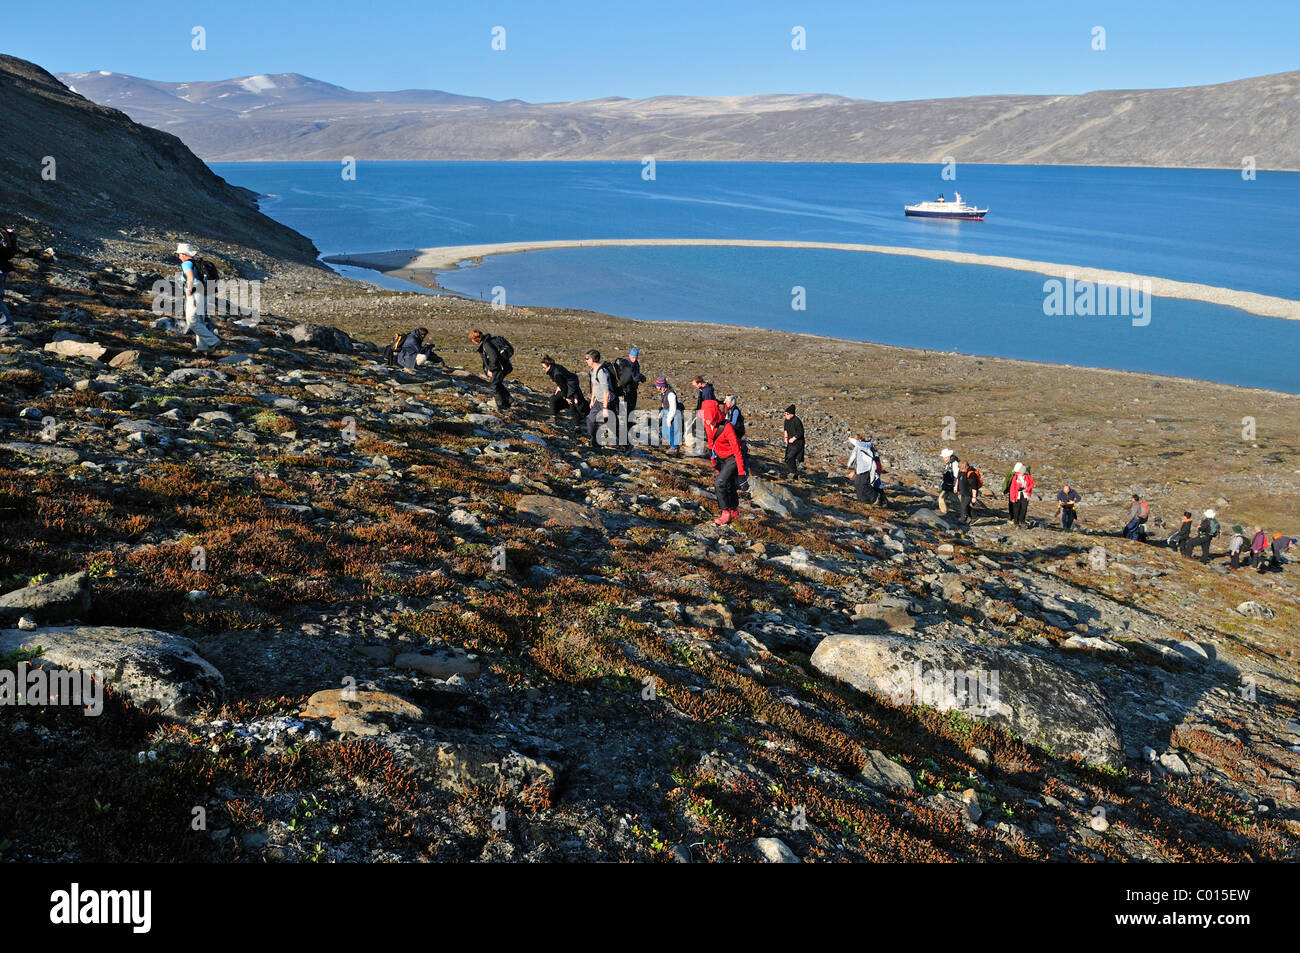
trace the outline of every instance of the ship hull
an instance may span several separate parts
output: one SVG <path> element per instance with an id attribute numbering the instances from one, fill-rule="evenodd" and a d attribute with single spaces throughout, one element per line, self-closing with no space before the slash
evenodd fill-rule
<path id="1" fill-rule="evenodd" d="M 983 221 L 986 212 L 970 213 L 960 213 L 914 210 L 905 208 L 905 216 L 913 217 Z"/>

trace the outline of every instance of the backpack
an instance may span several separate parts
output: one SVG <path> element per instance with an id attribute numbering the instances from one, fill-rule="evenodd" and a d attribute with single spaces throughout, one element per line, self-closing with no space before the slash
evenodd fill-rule
<path id="1" fill-rule="evenodd" d="M 499 369 L 507 376 L 513 372 L 513 365 L 511 359 L 514 353 L 513 345 L 503 337 L 498 335 L 486 337 L 485 341 L 491 344 L 498 354 L 499 362 Z"/>
<path id="2" fill-rule="evenodd" d="M 1140 523 L 1145 523 L 1149 515 L 1149 505 L 1144 501 L 1138 501 L 1141 508 L 1141 516 L 1139 520 Z"/>
<path id="3" fill-rule="evenodd" d="M 1011 484 L 1015 475 L 1014 469 L 1007 472 L 1002 489 L 1002 495 L 1009 495 Z"/>
<path id="4" fill-rule="evenodd" d="M 1209 521 L 1209 529 L 1211 538 L 1217 537 L 1220 533 L 1220 525 L 1217 519 L 1211 518 Z"/>
<path id="5" fill-rule="evenodd" d="M 984 484 L 982 476 L 976 468 L 968 466 L 968 483 L 977 490 L 982 489 Z"/>
<path id="6" fill-rule="evenodd" d="M 624 397 L 624 389 L 619 380 L 619 376 L 617 372 L 617 362 L 604 361 L 599 367 L 607 372 L 610 392 L 612 396 L 620 398 Z"/>
<path id="7" fill-rule="evenodd" d="M 638 367 L 634 367 L 629 359 L 621 357 L 612 362 L 611 381 L 617 384 L 618 392 L 620 397 L 631 392 L 636 389 L 637 385 L 645 380 Z"/>
<path id="8" fill-rule="evenodd" d="M 220 277 L 219 273 L 215 266 L 209 261 L 205 259 L 195 257 L 190 259 L 194 267 L 196 280 L 206 283 L 218 281 Z"/>
<path id="9" fill-rule="evenodd" d="M 745 432 L 745 423 L 743 414 L 737 406 L 728 417 L 732 424 L 738 440 L 743 439 Z M 734 414 L 734 419 L 731 418 Z"/>
<path id="10" fill-rule="evenodd" d="M 941 491 L 956 491 L 957 478 L 953 471 L 953 466 L 959 462 L 955 457 L 945 464 L 941 481 Z"/>

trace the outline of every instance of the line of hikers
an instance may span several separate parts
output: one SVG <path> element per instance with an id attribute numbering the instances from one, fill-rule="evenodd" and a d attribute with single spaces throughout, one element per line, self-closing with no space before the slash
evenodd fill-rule
<path id="1" fill-rule="evenodd" d="M 940 451 L 943 463 L 938 498 L 938 511 L 946 514 L 955 506 L 957 523 L 970 524 L 972 507 L 978 504 L 984 481 L 978 470 L 958 457 L 949 447 Z M 1232 570 L 1244 565 L 1262 572 L 1282 570 L 1283 556 L 1298 540 L 1280 533 L 1269 536 L 1257 525 L 1248 550 L 1243 527 L 1236 525 L 1227 549 Z M 1209 546 L 1222 533 L 1215 509 L 1206 509 L 1198 526 L 1193 527 L 1194 519 L 1190 511 L 1184 511 L 1182 523 L 1164 541 L 1190 559 L 1200 547 L 1202 563 L 1210 563 Z M 1007 500 L 1009 520 L 1018 527 L 1026 527 L 1029 502 L 1033 499 L 1036 484 L 1029 467 L 1018 461 L 1006 475 L 1001 490 Z M 1133 492 L 1127 519 L 1118 536 L 1143 542 L 1148 538 L 1149 504 Z M 1077 509 L 1082 496 L 1066 482 L 1056 496 L 1056 516 L 1062 529 L 1071 532 L 1080 521 Z"/>
<path id="2" fill-rule="evenodd" d="M 584 354 L 590 397 L 585 395 L 580 375 L 558 363 L 548 354 L 540 358 L 541 369 L 555 386 L 548 405 L 556 427 L 562 426 L 566 410 L 574 427 L 585 432 L 592 449 L 662 446 L 675 455 L 683 452 L 686 431 L 704 439 L 715 474 L 715 490 L 720 514 L 715 523 L 725 526 L 739 517 L 739 493 L 748 490 L 750 468 L 744 416 L 736 396 L 727 394 L 719 403 L 713 384 L 699 374 L 690 381 L 697 398 L 689 427 L 684 426 L 684 409 L 676 391 L 663 374 L 656 377 L 653 386 L 660 403 L 657 411 L 638 410 L 639 386 L 647 382 L 637 347 L 630 348 L 626 355 L 607 362 L 594 347 Z M 986 487 L 982 473 L 946 446 L 941 452 L 942 467 L 937 510 L 945 515 L 954 510 L 957 524 L 968 525 Z M 849 452 L 845 466 L 859 503 L 889 507 L 883 480 L 885 469 L 882 454 L 872 439 L 858 432 L 848 438 Z M 469 334 L 482 359 L 484 377 L 493 388 L 498 408 L 505 410 L 512 404 L 503 380 L 512 372 L 513 346 L 505 339 L 476 329 Z M 1238 525 L 1228 548 L 1232 569 L 1242 565 L 1280 569 L 1283 553 L 1297 541 L 1278 533 L 1270 538 L 1257 526 L 1249 552 L 1243 556 L 1244 536 Z M 1037 486 L 1030 466 L 1017 461 L 1006 474 L 1002 486 L 1009 522 L 1020 528 L 1028 526 L 1028 511 Z M 1207 563 L 1210 542 L 1221 532 L 1213 510 L 1208 510 L 1194 534 L 1190 511 L 1168 542 L 1190 557 L 1199 545 Z M 784 468 L 789 475 L 797 477 L 806 455 L 806 432 L 793 403 L 783 409 Z M 426 349 L 427 330 L 419 327 L 406 336 L 396 335 L 392 349 L 401 365 L 413 369 Z M 1056 518 L 1067 533 L 1082 522 L 1077 511 L 1082 499 L 1077 490 L 1066 482 L 1056 494 Z M 1118 535 L 1142 542 L 1148 537 L 1149 505 L 1133 492 L 1127 520 Z"/>

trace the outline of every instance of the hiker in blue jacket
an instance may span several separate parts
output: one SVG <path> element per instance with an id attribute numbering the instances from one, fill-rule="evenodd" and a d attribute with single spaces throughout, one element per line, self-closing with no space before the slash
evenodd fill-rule
<path id="1" fill-rule="evenodd" d="M 397 352 L 396 359 L 399 365 L 412 372 L 416 369 L 418 355 L 424 350 L 424 342 L 428 334 L 428 328 L 418 327 L 407 334 L 403 339 Z"/>

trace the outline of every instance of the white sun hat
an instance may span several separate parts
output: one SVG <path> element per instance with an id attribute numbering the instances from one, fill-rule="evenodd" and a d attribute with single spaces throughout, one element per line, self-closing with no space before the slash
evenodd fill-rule
<path id="1" fill-rule="evenodd" d="M 949 448 L 944 448 L 941 452 L 941 457 L 946 458 L 953 456 L 953 451 Z"/>
<path id="2" fill-rule="evenodd" d="M 191 245 L 187 243 L 179 243 L 176 250 L 176 254 L 181 255 L 194 256 L 194 251 Z"/>
<path id="3" fill-rule="evenodd" d="M 1215 510 L 1211 509 L 1208 509 L 1204 511 L 1204 516 L 1207 518 L 1213 519 L 1217 516 Z"/>
<path id="4" fill-rule="evenodd" d="M 1022 462 L 1017 462 L 1013 468 L 1013 472 L 1018 473 L 1022 473 L 1024 470 L 1024 466 Z"/>

